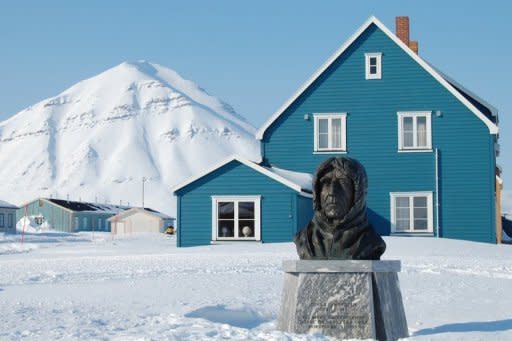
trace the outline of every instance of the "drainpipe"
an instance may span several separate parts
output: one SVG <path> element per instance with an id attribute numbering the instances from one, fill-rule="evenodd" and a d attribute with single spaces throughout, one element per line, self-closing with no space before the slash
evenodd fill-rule
<path id="1" fill-rule="evenodd" d="M 435 148 L 435 189 L 436 193 L 435 197 L 436 203 L 436 232 L 437 238 L 440 238 L 440 232 L 439 211 L 440 206 L 439 201 L 439 155 L 438 148 Z"/>

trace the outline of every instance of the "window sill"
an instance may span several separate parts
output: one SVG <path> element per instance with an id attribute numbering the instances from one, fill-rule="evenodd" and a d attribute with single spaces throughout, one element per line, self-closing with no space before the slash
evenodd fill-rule
<path id="1" fill-rule="evenodd" d="M 395 236 L 414 237 L 434 237 L 434 233 L 429 231 L 425 232 L 393 232 L 389 235 L 391 236 Z"/>
<path id="2" fill-rule="evenodd" d="M 339 150 L 324 150 L 320 151 L 314 151 L 313 154 L 347 154 L 347 151 Z"/>
<path id="3" fill-rule="evenodd" d="M 401 153 L 418 153 L 416 152 L 423 153 L 429 153 L 433 152 L 433 149 L 399 149 L 398 152 Z"/>
<path id="4" fill-rule="evenodd" d="M 217 245 L 236 244 L 245 242 L 252 243 L 258 242 L 261 243 L 261 240 L 251 239 L 233 239 L 229 240 L 214 240 L 210 241 L 210 244 L 213 245 Z"/>

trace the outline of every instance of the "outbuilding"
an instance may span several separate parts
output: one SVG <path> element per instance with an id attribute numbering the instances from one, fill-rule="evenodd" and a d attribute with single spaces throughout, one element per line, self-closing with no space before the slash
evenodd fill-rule
<path id="1" fill-rule="evenodd" d="M 110 231 L 110 225 L 107 219 L 118 213 L 128 209 L 131 207 L 116 205 L 84 202 L 50 198 L 40 198 L 23 205 L 16 212 L 16 221 L 19 221 L 23 216 L 34 217 L 35 222 L 39 225 L 45 224 L 52 229 L 65 232 L 94 231 Z"/>
<path id="2" fill-rule="evenodd" d="M 167 227 L 174 226 L 174 218 L 162 213 L 149 208 L 132 208 L 115 215 L 108 219 L 111 225 L 111 230 L 113 234 L 120 234 L 144 232 L 148 232 L 159 233 L 164 232 Z"/>
<path id="3" fill-rule="evenodd" d="M 15 229 L 15 223 L 14 219 L 16 215 L 17 206 L 16 208 L 16 206 L 4 201 L 0 200 L 0 231 L 9 232 L 13 232 Z"/>

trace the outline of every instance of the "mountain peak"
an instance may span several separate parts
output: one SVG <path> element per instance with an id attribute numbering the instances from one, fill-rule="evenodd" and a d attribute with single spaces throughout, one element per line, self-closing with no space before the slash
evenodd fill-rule
<path id="1" fill-rule="evenodd" d="M 120 200 L 135 202 L 139 199 L 140 177 L 147 177 L 153 184 L 153 206 L 163 212 L 172 213 L 168 206 L 174 204 L 171 187 L 188 177 L 231 154 L 238 154 L 253 160 L 259 159 L 259 144 L 253 136 L 254 128 L 227 104 L 206 92 L 195 83 L 185 79 L 172 69 L 145 61 L 121 63 L 95 76 L 78 83 L 56 96 L 42 101 L 22 111 L 10 119 L 0 123 L 0 161 L 5 166 L 0 169 L 0 176 L 7 180 L 0 183 L 0 197 L 19 204 L 37 197 L 65 197 L 69 194 L 80 196 L 85 200 L 94 201 L 96 197 L 116 202 Z"/>

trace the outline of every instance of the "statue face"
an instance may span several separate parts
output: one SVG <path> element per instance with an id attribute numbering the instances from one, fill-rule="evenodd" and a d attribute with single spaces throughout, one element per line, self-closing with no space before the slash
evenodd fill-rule
<path id="1" fill-rule="evenodd" d="M 351 179 L 347 178 L 341 171 L 335 169 L 324 174 L 320 180 L 322 185 L 320 195 L 320 206 L 323 211 L 325 216 L 329 219 L 340 220 L 348 213 L 353 204 L 354 196 L 354 185 Z"/>

